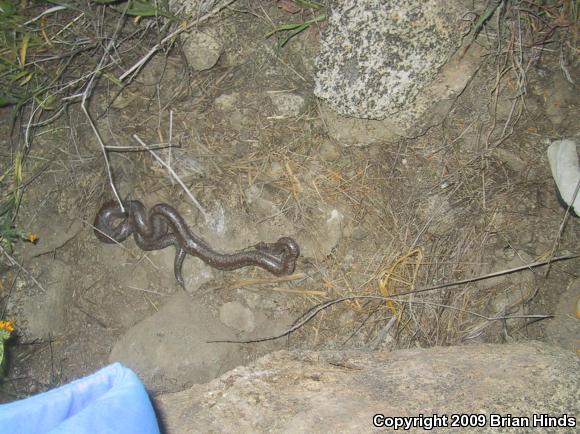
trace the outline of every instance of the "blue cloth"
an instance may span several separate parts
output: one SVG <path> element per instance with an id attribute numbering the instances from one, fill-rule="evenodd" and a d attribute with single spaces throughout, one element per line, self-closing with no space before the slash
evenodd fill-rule
<path id="1" fill-rule="evenodd" d="M 153 408 L 143 384 L 134 372 L 120 364 L 116 363 L 106 367 L 91 375 L 50 391 L 22 400 L 6 404 L 0 406 L 0 434 L 36 434 L 40 433 L 61 434 L 107 433 L 140 434 L 159 434 L 159 429 Z"/>

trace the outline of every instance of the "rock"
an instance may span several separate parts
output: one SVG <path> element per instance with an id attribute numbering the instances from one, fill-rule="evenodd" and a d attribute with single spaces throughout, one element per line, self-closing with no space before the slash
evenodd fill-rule
<path id="1" fill-rule="evenodd" d="M 580 380 L 577 356 L 535 341 L 523 344 L 505 345 L 485 345 L 403 350 L 395 352 L 375 352 L 335 351 L 319 352 L 281 351 L 265 356 L 249 367 L 237 368 L 207 384 L 195 386 L 181 392 L 158 396 L 155 400 L 162 425 L 168 434 L 211 432 L 237 433 L 242 432 L 269 432 L 282 433 L 305 432 L 372 432 L 373 415 L 378 414 L 389 416 L 449 415 L 463 413 L 507 414 L 531 418 L 533 414 L 547 414 L 551 416 L 578 415 L 580 411 Z M 489 416 L 485 416 L 487 424 L 477 432 L 496 433 L 498 428 L 489 427 Z M 521 432 L 520 428 L 504 428 L 500 432 Z M 437 432 L 458 432 L 445 429 Z"/>
<path id="2" fill-rule="evenodd" d="M 299 116 L 304 110 L 306 103 L 304 97 L 298 94 L 285 92 L 268 92 L 268 96 L 275 108 L 277 114 L 285 118 Z"/>
<path id="3" fill-rule="evenodd" d="M 249 128 L 252 123 L 249 117 L 242 112 L 237 110 L 235 110 L 230 114 L 229 119 L 229 124 L 232 129 L 236 131 L 243 131 Z"/>
<path id="4" fill-rule="evenodd" d="M 528 165 L 524 160 L 523 160 L 515 153 L 499 147 L 498 147 L 493 151 L 501 161 L 505 163 L 508 168 L 517 173 L 524 173 Z"/>
<path id="5" fill-rule="evenodd" d="M 576 189 L 580 179 L 580 167 L 578 159 L 578 144 L 573 140 L 568 139 L 555 141 L 549 146 L 547 152 L 551 170 L 560 197 L 566 208 L 571 206 L 571 210 L 576 216 L 580 216 L 580 195 L 577 195 Z"/>
<path id="6" fill-rule="evenodd" d="M 287 222 L 280 209 L 273 200 L 269 194 L 259 187 L 255 185 L 252 185 L 244 191 L 247 203 L 257 216 L 265 216 L 263 217 L 277 216 Z M 283 169 L 280 166 L 280 176 Z"/>
<path id="7" fill-rule="evenodd" d="M 29 294 L 23 299 L 17 296 L 10 300 L 8 308 L 12 316 L 20 318 L 18 326 L 19 333 L 24 336 L 30 341 L 37 339 L 42 340 L 58 335 L 66 330 L 66 320 L 65 307 L 70 298 L 66 290 L 72 270 L 68 264 L 50 257 L 38 258 L 36 264 L 41 266 L 42 271 L 35 279 L 43 286 L 44 292 L 36 291 L 37 287 L 33 284 L 35 294 Z M 14 315 L 15 310 L 21 309 L 21 313 Z M 22 290 L 17 293 L 23 294 Z"/>
<path id="8" fill-rule="evenodd" d="M 247 136 L 249 130 L 251 130 L 255 119 L 255 112 L 248 108 L 247 107 L 250 100 L 247 93 L 241 94 L 237 92 L 234 92 L 229 94 L 222 94 L 214 100 L 214 106 L 216 110 L 222 112 L 220 115 L 224 119 L 229 123 L 229 127 L 241 133 L 241 137 Z M 236 154 L 241 156 L 245 154 L 240 154 L 236 149 Z M 246 152 L 247 150 L 247 143 L 246 146 Z"/>
<path id="9" fill-rule="evenodd" d="M 554 313 L 555 317 L 549 321 L 546 327 L 547 338 L 548 342 L 553 343 L 560 346 L 570 353 L 578 354 L 580 350 L 580 279 L 576 279 L 568 287 L 562 295 Z"/>
<path id="10" fill-rule="evenodd" d="M 184 280 L 186 291 L 191 294 L 196 293 L 199 288 L 204 284 L 215 280 L 216 276 L 214 269 L 199 259 L 189 256 L 185 261 L 183 266 L 182 273 Z M 173 270 L 173 264 L 168 264 L 169 269 Z"/>
<path id="11" fill-rule="evenodd" d="M 329 103 L 332 109 L 343 115 L 380 120 L 397 113 L 408 106 L 422 89 L 435 78 L 438 70 L 461 44 L 460 32 L 461 12 L 454 2 L 442 3 L 435 0 L 390 0 L 379 2 L 375 0 L 358 0 L 353 2 L 335 2 L 331 9 L 317 62 L 315 94 Z"/>
<path id="12" fill-rule="evenodd" d="M 542 89 L 544 100 L 545 113 L 548 119 L 559 128 L 560 134 L 564 133 L 564 128 L 568 126 L 577 125 L 577 111 L 570 109 L 576 105 L 575 99 L 577 94 L 575 86 L 564 78 L 560 71 L 555 71 L 550 75 L 550 79 L 545 84 Z M 573 127 L 572 130 L 577 130 Z"/>
<path id="13" fill-rule="evenodd" d="M 343 224 L 345 216 L 336 208 L 325 207 L 319 210 L 319 214 L 314 217 L 313 228 L 305 235 L 301 234 L 298 240 L 301 247 L 301 256 L 305 257 L 318 258 L 326 257 L 331 254 L 332 250 L 337 247 L 343 235 Z"/>
<path id="14" fill-rule="evenodd" d="M 273 161 L 270 165 L 268 169 L 267 174 L 271 179 L 277 179 L 281 177 L 284 173 L 284 169 L 282 165 L 278 162 L 277 161 Z"/>
<path id="15" fill-rule="evenodd" d="M 233 344 L 208 343 L 207 340 L 231 338 L 233 332 L 209 314 L 207 308 L 180 291 L 172 296 L 170 300 L 155 314 L 132 327 L 119 339 L 113 348 L 109 357 L 110 362 L 119 361 L 136 371 L 151 390 L 155 392 L 180 390 L 193 384 L 206 382 L 214 378 L 222 372 L 237 365 L 240 360 L 236 357 L 238 346 Z"/>
<path id="16" fill-rule="evenodd" d="M 357 36 L 351 36 L 331 20 L 325 43 L 330 56 L 333 51 L 337 57 L 333 60 L 319 57 L 319 63 L 324 65 L 328 61 L 329 65 L 323 66 L 317 77 L 316 94 L 325 100 L 321 105 L 320 113 L 330 136 L 344 146 L 355 145 L 360 146 L 393 142 L 403 137 L 417 137 L 444 119 L 456 98 L 464 89 L 468 82 L 479 67 L 482 50 L 473 43 L 466 52 L 464 46 L 452 54 L 456 47 L 455 42 L 446 42 L 441 45 L 449 50 L 448 54 L 428 62 L 434 62 L 431 70 L 419 73 L 401 87 L 384 80 L 398 77 L 404 71 L 389 70 L 389 57 L 383 54 L 389 52 L 393 58 L 417 59 L 406 48 L 401 51 L 387 40 L 393 35 L 384 32 L 379 35 L 369 29 L 375 39 L 388 36 L 386 41 L 376 43 L 384 49 L 370 51 L 380 59 L 360 61 L 358 67 L 361 71 L 354 78 L 343 64 L 360 51 L 365 51 L 366 43 Z M 407 30 L 393 29 L 396 40 L 415 37 L 413 32 L 418 32 L 417 26 L 410 26 Z M 442 3 L 431 0 L 423 16 L 435 15 L 434 21 L 442 19 L 436 10 Z M 349 79 L 365 81 L 367 87 L 359 89 L 349 83 Z M 405 5 L 415 5 L 418 0 L 411 2 L 401 2 L 400 10 L 405 11 Z M 455 25 L 442 26 L 443 34 Z M 422 48 L 409 42 L 409 50 Z M 372 0 L 357 1 L 358 7 L 363 3 L 373 3 Z M 360 53 L 362 59 L 367 59 L 369 55 Z M 381 104 L 371 102 L 381 98 Z M 376 108 L 385 105 L 381 112 Z M 420 37 L 416 37 L 418 41 L 426 42 Z M 405 92 L 409 94 L 404 98 L 400 98 Z M 385 106 L 390 100 L 393 106 Z M 389 74 L 383 76 L 385 68 Z M 359 47 L 353 41 L 361 42 Z M 370 95 L 363 94 L 367 89 Z M 386 91 L 383 86 L 393 90 Z M 378 27 L 373 23 L 373 30 Z M 374 106 L 365 111 L 369 105 Z M 337 73 L 333 75 L 331 69 Z M 460 39 L 451 37 L 456 41 Z"/>
<path id="17" fill-rule="evenodd" d="M 255 328 L 255 318 L 252 311 L 238 302 L 229 302 L 221 306 L 220 311 L 220 319 L 222 323 L 233 329 L 244 332 L 252 332 Z"/>
<path id="18" fill-rule="evenodd" d="M 325 161 L 335 161 L 339 159 L 341 155 L 339 146 L 337 146 L 334 142 L 328 141 L 324 141 L 326 142 L 322 143 L 318 152 L 321 159 Z"/>
<path id="19" fill-rule="evenodd" d="M 192 32 L 184 37 L 183 50 L 190 66 L 196 71 L 201 71 L 210 69 L 217 63 L 223 49 L 219 41 L 207 32 Z"/>
<path id="20" fill-rule="evenodd" d="M 171 10 L 175 10 L 178 8 L 183 6 L 183 14 L 191 15 L 193 19 L 193 17 L 197 17 L 206 14 L 212 10 L 218 4 L 219 0 L 189 0 L 185 1 L 181 0 L 170 0 L 169 4 L 173 9 Z"/>
<path id="21" fill-rule="evenodd" d="M 217 97 L 214 101 L 214 106 L 217 110 L 225 112 L 232 111 L 236 109 L 240 102 L 240 96 L 238 92 L 234 92 L 230 94 L 223 94 Z"/>

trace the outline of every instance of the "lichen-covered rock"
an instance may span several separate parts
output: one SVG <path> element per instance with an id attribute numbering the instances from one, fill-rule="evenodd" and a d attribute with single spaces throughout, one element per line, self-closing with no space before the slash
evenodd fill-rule
<path id="1" fill-rule="evenodd" d="M 352 2 L 336 1 L 332 6 L 317 63 L 315 94 L 324 100 L 338 113 L 360 118 L 380 120 L 401 110 L 414 99 L 422 88 L 433 80 L 440 68 L 460 45 L 461 12 L 455 2 L 442 2 L 435 0 L 357 0 Z"/>

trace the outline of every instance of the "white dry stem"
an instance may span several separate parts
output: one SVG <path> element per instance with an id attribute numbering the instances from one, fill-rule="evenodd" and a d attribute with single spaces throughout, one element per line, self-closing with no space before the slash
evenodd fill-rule
<path id="1" fill-rule="evenodd" d="M 46 289 L 37 281 L 31 273 L 30 273 L 17 261 L 0 245 L 0 249 L 5 256 L 12 265 L 15 266 L 26 274 L 44 293 L 46 293 Z"/>
<path id="2" fill-rule="evenodd" d="M 91 96 L 93 88 L 99 75 L 95 73 L 91 77 L 86 86 L 85 90 L 82 94 L 82 98 L 81 107 L 99 143 L 104 159 L 109 183 L 115 198 L 119 204 L 122 212 L 126 212 L 114 183 L 110 163 L 105 145 L 99 132 L 89 112 L 87 105 L 88 98 Z M 95 70 L 98 71 L 102 68 L 110 56 L 110 52 L 114 46 L 122 26 L 124 15 L 118 19 L 117 26 Z"/>
<path id="3" fill-rule="evenodd" d="M 58 11 L 67 9 L 67 7 L 65 6 L 55 6 L 44 11 L 40 14 L 24 23 L 23 26 L 25 26 L 36 21 L 44 16 L 51 14 Z"/>
<path id="4" fill-rule="evenodd" d="M 195 205 L 204 217 L 206 222 L 210 221 L 209 215 L 206 211 L 193 195 L 173 169 L 154 152 L 134 133 L 133 137 L 144 149 L 151 153 L 152 156 L 164 167 L 179 184 L 190 198 Z"/>
<path id="5" fill-rule="evenodd" d="M 326 301 L 314 306 L 299 318 L 286 330 L 279 334 L 262 338 L 242 340 L 212 340 L 207 342 L 236 343 L 254 343 L 274 340 L 289 335 L 303 326 L 324 310 L 333 305 L 347 301 L 362 300 L 391 301 L 397 303 L 422 304 L 448 308 L 452 310 L 464 312 L 479 317 L 488 321 L 504 321 L 508 319 L 522 318 L 527 319 L 541 319 L 553 317 L 550 315 L 521 315 L 505 316 L 505 315 L 489 317 L 475 312 L 451 306 L 416 300 L 405 300 L 400 297 L 427 292 L 478 281 L 488 279 L 499 276 L 547 265 L 557 261 L 573 259 L 580 257 L 579 253 L 551 258 L 547 260 L 539 261 L 522 266 L 465 279 L 458 281 L 449 282 L 394 295 L 387 297 L 375 295 L 356 295 L 343 297 Z"/>

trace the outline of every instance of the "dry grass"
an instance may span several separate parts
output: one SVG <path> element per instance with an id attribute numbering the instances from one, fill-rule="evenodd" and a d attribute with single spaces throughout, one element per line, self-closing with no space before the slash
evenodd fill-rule
<path id="1" fill-rule="evenodd" d="M 197 75 L 185 84 L 160 81 L 149 87 L 139 85 L 139 78 L 148 68 L 161 65 L 163 71 L 172 68 L 172 56 L 149 58 L 156 50 L 168 50 L 174 39 L 158 44 L 147 32 L 116 33 L 105 25 L 101 16 L 94 26 L 111 37 L 99 40 L 99 51 L 93 57 L 90 71 L 78 72 L 75 81 L 61 82 L 62 90 L 71 93 L 66 102 L 84 102 L 84 112 L 70 115 L 79 126 L 57 161 L 71 185 L 82 185 L 74 201 L 87 209 L 96 209 L 103 196 L 110 196 L 120 179 L 132 186 L 128 193 L 135 196 L 163 195 L 178 201 L 186 190 L 203 211 L 215 200 L 227 210 L 248 209 L 247 193 L 253 187 L 264 193 L 277 209 L 270 214 L 259 216 L 257 224 L 266 226 L 282 216 L 290 224 L 279 229 L 284 232 L 291 230 L 318 241 L 329 236 L 323 224 L 330 209 L 344 214 L 339 242 L 330 249 L 314 250 L 308 260 L 299 263 L 299 274 L 287 279 L 266 279 L 250 275 L 206 288 L 208 294 L 218 289 L 253 291 L 282 298 L 292 312 L 305 312 L 289 345 L 308 347 L 398 348 L 452 344 L 470 341 L 502 341 L 518 335 L 523 325 L 538 318 L 528 311 L 528 301 L 537 294 L 523 277 L 485 288 L 468 278 L 507 268 L 494 261 L 494 249 L 507 227 L 528 216 L 505 217 L 506 202 L 512 202 L 523 182 L 496 157 L 495 150 L 510 142 L 524 116 L 530 69 L 542 56 L 556 56 L 564 75 L 577 52 L 577 23 L 570 21 L 572 2 L 561 2 L 548 6 L 522 2 L 518 8 L 507 1 L 485 25 L 474 43 L 485 45 L 489 52 L 472 99 L 467 92 L 455 104 L 446 123 L 423 137 L 398 141 L 395 147 L 339 148 L 340 157 L 331 161 L 320 158 L 320 148 L 330 142 L 314 108 L 297 119 L 279 119 L 266 109 L 268 102 L 256 99 L 255 81 L 276 90 L 284 80 L 304 86 L 306 73 L 292 63 L 292 55 L 263 48 L 249 64 Z M 221 113 L 212 106 L 216 97 L 240 88 L 251 95 L 235 109 L 250 111 L 253 123 L 235 131 L 228 122 L 229 113 Z M 129 35 L 152 43 L 123 65 L 123 74 L 114 60 L 120 49 L 106 42 L 117 40 L 129 52 Z M 24 130 L 29 138 L 41 129 L 43 117 L 30 108 Z M 515 291 L 520 283 L 525 288 L 498 311 L 492 304 L 501 291 Z M 114 111 L 111 106 L 135 90 L 142 102 Z M 249 13 L 235 19 L 267 18 L 263 9 L 246 2 Z M 268 82 L 259 75 L 274 64 L 283 73 Z M 458 286 L 417 293 L 412 291 L 459 280 Z M 497 111 L 502 99 L 510 100 L 507 116 L 499 120 Z M 189 159 L 201 167 L 202 176 L 179 165 Z M 149 152 L 139 152 L 143 146 L 163 159 L 162 169 L 157 169 Z M 483 88 L 487 97 L 483 111 L 469 105 L 476 104 Z M 98 77 L 107 71 L 110 87 L 95 85 Z M 264 33 L 263 25 L 256 30 L 249 25 L 243 30 L 254 31 L 255 41 Z M 538 155 L 521 155 L 534 166 Z M 134 81 L 117 87 L 115 77 Z M 103 168 L 100 151 L 112 165 Z M 217 21 L 216 26 L 234 26 L 229 22 Z M 121 112 L 132 112 L 128 120 L 120 117 Z M 96 175 L 106 172 L 109 182 Z M 527 256 L 522 256 L 521 263 L 531 262 Z"/>

